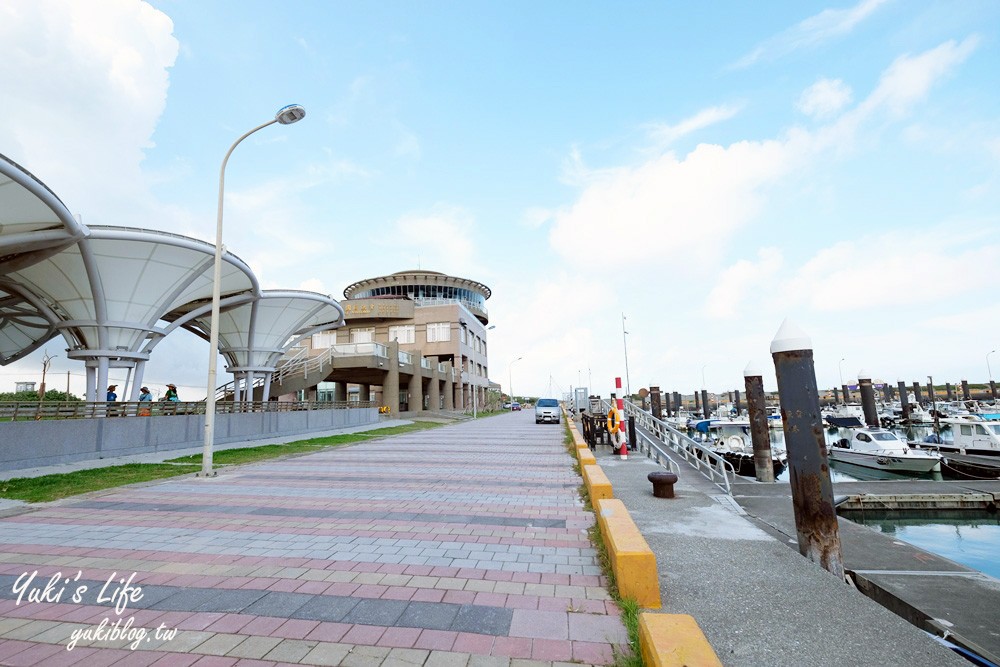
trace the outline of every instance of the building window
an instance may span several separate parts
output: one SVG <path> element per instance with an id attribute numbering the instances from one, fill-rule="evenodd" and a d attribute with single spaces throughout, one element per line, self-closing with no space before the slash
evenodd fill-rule
<path id="1" fill-rule="evenodd" d="M 451 340 L 450 331 L 450 323 L 446 322 L 440 322 L 436 323 L 427 323 L 427 342 L 447 342 Z"/>
<path id="2" fill-rule="evenodd" d="M 312 337 L 312 347 L 315 349 L 331 348 L 336 342 L 336 331 L 329 331 L 315 334 Z"/>
<path id="3" fill-rule="evenodd" d="M 375 330 L 374 327 L 367 327 L 363 328 L 354 328 L 350 330 L 350 343 L 365 343 L 374 342 L 374 334 Z"/>
<path id="4" fill-rule="evenodd" d="M 398 326 L 390 326 L 388 331 L 389 341 L 397 341 L 400 343 L 415 343 L 415 325 L 400 325 Z"/>

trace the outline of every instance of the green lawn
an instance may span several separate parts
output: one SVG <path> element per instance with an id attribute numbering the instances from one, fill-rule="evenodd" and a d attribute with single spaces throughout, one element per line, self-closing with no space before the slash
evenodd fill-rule
<path id="1" fill-rule="evenodd" d="M 201 469 L 201 454 L 172 459 L 164 463 L 146 464 L 137 463 L 28 478 L 16 478 L 0 482 L 0 497 L 28 502 L 46 502 L 80 494 L 142 482 L 194 473 Z M 309 453 L 337 446 L 436 427 L 442 424 L 430 422 L 415 422 L 411 424 L 384 428 L 364 432 L 323 437 L 282 444 L 214 451 L 213 464 L 219 466 L 245 464 L 295 454 Z"/>

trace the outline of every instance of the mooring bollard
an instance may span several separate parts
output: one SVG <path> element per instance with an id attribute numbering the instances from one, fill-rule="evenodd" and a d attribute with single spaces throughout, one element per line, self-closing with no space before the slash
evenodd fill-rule
<path id="1" fill-rule="evenodd" d="M 862 405 L 865 421 L 868 426 L 877 428 L 881 425 L 878 417 L 874 390 L 871 375 L 862 369 L 858 374 L 859 391 L 861 395 Z"/>
<path id="2" fill-rule="evenodd" d="M 782 325 L 771 344 L 770 350 L 774 361 L 789 464 L 789 477 L 799 552 L 843 581 L 844 569 L 823 425 L 820 412 L 811 341 L 803 332 L 786 320 Z"/>
<path id="3" fill-rule="evenodd" d="M 745 387 L 747 401 L 756 478 L 760 482 L 775 482 L 769 428 L 767 422 L 766 402 L 763 385 L 762 372 L 753 367 L 752 362 L 744 370 Z"/>
<path id="4" fill-rule="evenodd" d="M 652 472 L 647 475 L 647 479 L 653 484 L 653 496 L 660 498 L 674 498 L 674 484 L 678 481 L 678 477 L 675 473 L 663 471 Z"/>

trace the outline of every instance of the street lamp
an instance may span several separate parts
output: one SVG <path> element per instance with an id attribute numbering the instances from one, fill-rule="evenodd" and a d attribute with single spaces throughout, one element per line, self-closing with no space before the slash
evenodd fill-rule
<path id="1" fill-rule="evenodd" d="M 508 363 L 508 388 L 510 393 L 511 403 L 511 408 L 513 411 L 514 396 L 512 388 L 512 381 L 511 368 L 514 363 L 524 358 L 519 356 L 518 358 Z"/>
<path id="2" fill-rule="evenodd" d="M 221 283 L 223 208 L 225 169 L 230 156 L 236 147 L 247 137 L 261 129 L 275 123 L 286 125 L 297 122 L 306 115 L 303 106 L 292 104 L 279 109 L 274 118 L 252 129 L 241 136 L 233 143 L 225 155 L 220 170 L 217 212 L 217 224 L 214 263 L 212 301 L 210 325 L 209 363 L 205 415 L 202 469 L 200 475 L 206 477 L 214 475 L 212 462 L 213 454 L 214 426 L 216 406 L 216 390 L 218 343 L 218 327 L 221 293 Z"/>
<path id="3" fill-rule="evenodd" d="M 628 333 L 625 329 L 625 323 L 626 317 L 624 313 L 622 313 L 623 337 L 623 342 L 625 362 L 626 378 L 626 389 L 630 403 L 631 401 L 631 397 L 627 351 L 627 339 L 626 337 Z"/>
<path id="4" fill-rule="evenodd" d="M 991 367 L 990 369 L 989 356 L 997 351 L 995 349 L 986 354 L 986 361 L 988 369 L 989 379 L 991 381 L 993 381 Z"/>
<path id="5" fill-rule="evenodd" d="M 842 386 L 844 385 L 842 369 L 842 365 L 846 358 L 842 358 L 839 363 L 838 366 L 840 378 L 840 383 Z M 845 397 L 845 401 L 846 403 L 846 399 Z"/>

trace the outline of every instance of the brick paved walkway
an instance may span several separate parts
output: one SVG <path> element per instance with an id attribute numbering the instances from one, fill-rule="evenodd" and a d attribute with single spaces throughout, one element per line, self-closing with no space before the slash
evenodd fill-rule
<path id="1" fill-rule="evenodd" d="M 611 663 L 612 645 L 626 642 L 617 609 L 609 600 L 586 531 L 594 519 L 577 500 L 578 479 L 562 443 L 562 427 L 535 424 L 529 412 L 472 421 L 297 458 L 231 469 L 212 480 L 183 478 L 55 504 L 0 521 L 0 665 L 218 665 L 344 665 L 511 666 Z M 129 627 L 122 639 L 79 637 L 72 651 L 65 650 L 75 635 L 102 627 Z M 130 585 L 141 588 L 141 600 L 129 600 Z M 176 628 L 177 634 L 168 640 L 163 632 Z"/>

